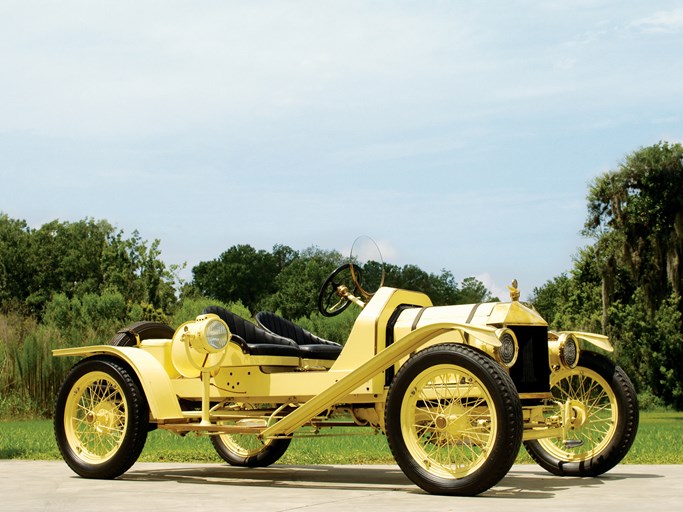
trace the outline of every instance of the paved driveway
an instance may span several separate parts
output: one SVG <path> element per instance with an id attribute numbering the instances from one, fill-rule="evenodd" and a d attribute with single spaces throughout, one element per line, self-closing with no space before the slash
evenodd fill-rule
<path id="1" fill-rule="evenodd" d="M 128 512 L 142 510 L 148 512 L 201 510 L 205 506 L 228 512 L 248 511 L 253 512 L 289 511 L 304 509 L 308 512 L 346 511 L 350 512 L 487 511 L 497 510 L 511 512 L 552 507 L 560 512 L 581 511 L 619 512 L 653 510 L 659 512 L 683 510 L 683 466 L 621 465 L 600 478 L 562 478 L 553 476 L 534 465 L 516 465 L 498 485 L 476 498 L 445 497 L 426 494 L 407 480 L 397 466 L 289 466 L 277 465 L 263 469 L 246 469 L 217 464 L 177 464 L 139 463 L 117 480 L 88 480 L 78 477 L 62 462 L 26 461 L 0 461 L 0 493 L 3 511 L 105 511 Z"/>

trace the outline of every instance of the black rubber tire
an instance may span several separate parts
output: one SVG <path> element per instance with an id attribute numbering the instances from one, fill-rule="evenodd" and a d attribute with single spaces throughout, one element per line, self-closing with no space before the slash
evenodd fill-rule
<path id="1" fill-rule="evenodd" d="M 618 464 L 627 454 L 635 439 L 639 422 L 639 409 L 635 389 L 625 372 L 618 366 L 606 357 L 596 353 L 585 351 L 580 356 L 579 364 L 572 372 L 572 376 L 578 378 L 585 369 L 597 373 L 611 389 L 616 402 L 609 408 L 616 407 L 616 426 L 613 431 L 605 434 L 605 438 L 609 435 L 611 439 L 606 439 L 606 444 L 596 452 L 581 456 L 580 451 L 584 447 L 577 447 L 577 456 L 572 460 L 554 455 L 544 448 L 543 441 L 534 440 L 524 442 L 525 448 L 534 461 L 551 473 L 560 476 L 595 477 L 608 471 Z M 590 429 L 591 425 L 589 420 L 582 428 Z M 556 395 L 560 389 L 553 385 L 553 391 Z M 591 378 L 592 383 L 600 383 Z M 596 428 L 597 421 L 592 424 Z M 596 436 L 591 436 L 592 441 Z"/>
<path id="2" fill-rule="evenodd" d="M 215 435 L 211 437 L 211 441 L 218 455 L 225 461 L 232 466 L 253 468 L 258 467 L 266 467 L 274 463 L 282 457 L 289 446 L 291 439 L 274 439 L 264 443 L 261 449 L 257 452 L 252 452 L 248 455 L 241 454 L 234 451 L 226 442 L 226 437 L 230 437 L 234 443 L 238 443 L 234 436 L 224 435 Z"/>
<path id="3" fill-rule="evenodd" d="M 145 321 L 139 321 L 128 326 L 122 329 L 109 341 L 109 345 L 127 347 L 133 347 L 137 346 L 136 333 L 142 341 L 149 339 L 171 339 L 175 333 L 174 329 L 167 325 L 159 322 Z"/>
<path id="4" fill-rule="evenodd" d="M 388 394 L 385 415 L 386 432 L 389 446 L 396 461 L 406 475 L 416 484 L 429 493 L 449 495 L 472 496 L 482 493 L 500 481 L 508 472 L 515 460 L 522 442 L 523 426 L 522 409 L 517 391 L 510 377 L 500 365 L 488 356 L 470 347 L 456 344 L 443 344 L 430 347 L 415 354 L 404 364 L 394 378 Z M 425 452 L 421 461 L 410 452 L 408 445 L 419 444 L 420 440 L 416 431 L 403 432 L 401 418 L 404 399 L 418 394 L 419 381 L 424 373 L 443 365 L 474 377 L 489 395 L 491 404 L 487 404 L 492 426 L 490 435 L 482 444 L 488 443 L 487 454 L 483 448 L 481 458 L 465 476 L 457 476 L 438 468 L 440 462 Z M 421 402 L 421 407 L 415 406 L 414 412 L 406 410 L 408 417 L 419 414 L 426 415 L 423 411 L 436 406 L 437 410 L 454 409 L 439 420 L 438 414 L 427 413 L 428 423 L 418 427 L 415 417 L 413 428 L 421 428 L 423 432 L 431 432 L 428 436 L 423 434 L 426 444 L 438 448 L 448 445 L 448 458 L 451 446 L 475 445 L 485 437 L 459 430 L 454 434 L 448 430 L 449 420 L 456 417 L 457 408 L 470 407 L 473 399 L 460 396 L 451 396 L 438 399 L 428 398 Z M 476 422 L 466 413 L 454 420 L 466 419 L 468 429 L 482 429 L 481 419 Z M 458 379 L 458 385 L 467 383 L 462 375 Z M 434 384 L 431 388 L 435 394 L 438 386 Z"/>
<path id="5" fill-rule="evenodd" d="M 137 460 L 144 447 L 148 432 L 149 412 L 147 402 L 131 372 L 122 364 L 115 360 L 104 358 L 90 358 L 80 362 L 69 372 L 58 393 L 54 422 L 55 437 L 62 456 L 69 467 L 76 473 L 84 478 L 107 479 L 115 478 L 126 472 Z M 114 416 L 119 413 L 126 423 L 121 427 L 122 441 L 116 440 L 115 434 L 111 434 L 104 441 L 117 445 L 110 454 L 98 461 L 98 454 L 92 456 L 71 443 L 83 440 L 87 445 L 87 437 L 94 434 L 85 432 L 74 433 L 78 424 L 94 423 L 93 418 L 98 418 L 98 414 Z M 95 390 L 90 392 L 89 398 L 83 402 L 79 400 L 77 409 L 88 409 L 80 404 L 94 404 L 93 410 L 100 407 L 99 411 L 92 410 L 81 418 L 74 418 L 73 413 L 66 410 L 78 394 L 85 393 L 85 389 Z M 96 372 L 106 375 L 106 380 L 100 379 L 95 383 L 87 384 L 87 377 L 95 377 Z M 96 434 L 103 439 L 102 432 L 112 432 L 117 429 L 106 425 Z M 100 401 L 94 400 L 92 394 L 103 388 L 108 385 L 106 393 L 99 392 Z"/>

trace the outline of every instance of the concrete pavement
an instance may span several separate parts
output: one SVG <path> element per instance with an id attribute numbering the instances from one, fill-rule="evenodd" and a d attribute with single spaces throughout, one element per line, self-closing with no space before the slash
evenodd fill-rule
<path id="1" fill-rule="evenodd" d="M 498 485 L 476 498 L 445 497 L 426 494 L 407 479 L 397 466 L 291 466 L 277 465 L 261 469 L 234 468 L 218 464 L 139 463 L 117 480 L 86 480 L 75 475 L 63 462 L 2 460 L 0 464 L 0 509 L 8 511 L 106 511 L 128 512 L 143 510 L 150 512 L 199 510 L 206 506 L 228 511 L 282 512 L 303 509 L 311 512 L 350 511 L 354 512 L 479 511 L 503 510 L 507 512 L 527 511 L 539 506 L 565 511 L 609 510 L 623 512 L 653 509 L 662 512 L 683 510 L 683 465 L 621 465 L 599 478 L 556 478 L 535 465 L 516 465 Z"/>

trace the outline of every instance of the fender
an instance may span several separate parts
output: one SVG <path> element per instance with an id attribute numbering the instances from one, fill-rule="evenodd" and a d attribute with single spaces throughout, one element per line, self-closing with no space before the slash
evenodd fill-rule
<path id="1" fill-rule="evenodd" d="M 80 347 L 52 350 L 54 357 L 73 356 L 88 357 L 96 355 L 108 355 L 124 361 L 131 367 L 136 374 L 141 384 L 150 409 L 151 419 L 160 421 L 183 418 L 181 409 L 167 373 L 159 361 L 149 353 L 136 347 L 123 347 L 105 345 Z"/>
<path id="2" fill-rule="evenodd" d="M 572 334 L 578 338 L 583 340 L 601 349 L 611 353 L 614 349 L 610 342 L 608 337 L 603 335 L 591 333 L 572 331 L 561 331 L 556 334 Z"/>
<path id="3" fill-rule="evenodd" d="M 332 405 L 339 402 L 347 395 L 359 386 L 398 361 L 418 349 L 422 345 L 441 335 L 451 331 L 462 330 L 466 327 L 470 330 L 472 335 L 478 337 L 485 335 L 495 337 L 495 329 L 483 328 L 473 328 L 460 324 L 448 322 L 440 322 L 421 327 L 408 334 L 381 351 L 356 369 L 351 371 L 337 382 L 319 394 L 309 400 L 300 407 L 263 431 L 260 437 L 267 438 L 290 434 L 321 412 Z"/>

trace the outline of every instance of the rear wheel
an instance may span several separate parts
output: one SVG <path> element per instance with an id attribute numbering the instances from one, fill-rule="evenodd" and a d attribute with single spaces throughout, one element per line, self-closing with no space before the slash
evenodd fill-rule
<path id="1" fill-rule="evenodd" d="M 211 436 L 211 441 L 218 455 L 230 465 L 242 467 L 265 467 L 274 463 L 283 456 L 290 444 L 292 438 L 261 439 L 255 434 L 222 434 Z M 273 405 L 264 404 L 260 406 L 240 403 L 236 403 L 232 406 L 239 411 L 250 411 L 250 418 L 238 420 L 232 424 L 238 426 L 255 426 L 266 427 L 271 419 L 271 413 L 273 409 Z"/>
<path id="2" fill-rule="evenodd" d="M 247 467 L 265 467 L 274 463 L 282 457 L 286 451 L 292 439 L 279 439 L 261 440 L 256 435 L 250 434 L 223 434 L 219 435 L 211 436 L 211 440 L 215 449 L 219 456 L 229 464 L 234 466 Z"/>
<path id="3" fill-rule="evenodd" d="M 590 352 L 582 352 L 579 364 L 576 368 L 559 370 L 551 378 L 551 387 L 554 398 L 561 403 L 569 404 L 572 416 L 577 426 L 569 431 L 568 439 L 544 439 L 524 442 L 526 450 L 539 465 L 551 473 L 562 476 L 597 476 L 611 469 L 625 457 L 635 438 L 639 421 L 638 405 L 635 389 L 624 371 L 604 356 Z"/>
<path id="4" fill-rule="evenodd" d="M 417 353 L 403 365 L 392 383 L 387 400 L 385 418 L 388 442 L 397 463 L 413 482 L 430 493 L 469 496 L 478 494 L 492 487 L 508 472 L 514 461 L 521 445 L 523 427 L 520 401 L 513 382 L 500 365 L 487 356 L 467 346 L 453 344 L 433 346 Z"/>
<path id="5" fill-rule="evenodd" d="M 147 436 L 149 417 L 148 407 L 145 399 L 129 370 L 117 362 L 109 359 L 87 359 L 76 365 L 67 376 L 58 394 L 54 425 L 57 444 L 64 459 L 71 469 L 82 477 L 108 479 L 121 475 L 133 465 L 143 449 Z"/>
<path id="6" fill-rule="evenodd" d="M 109 341 L 110 345 L 116 346 L 133 347 L 137 346 L 138 340 L 142 341 L 150 339 L 171 339 L 174 335 L 174 329 L 167 325 L 159 322 L 145 321 L 139 321 L 123 328 Z"/>

